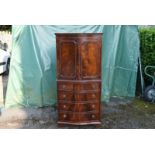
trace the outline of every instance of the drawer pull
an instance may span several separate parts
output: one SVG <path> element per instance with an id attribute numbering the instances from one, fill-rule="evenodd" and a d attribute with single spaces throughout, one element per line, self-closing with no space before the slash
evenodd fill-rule
<path id="1" fill-rule="evenodd" d="M 95 115 L 93 113 L 92 118 L 95 118 Z"/>
<path id="2" fill-rule="evenodd" d="M 96 84 L 95 83 L 94 85 L 91 86 L 95 89 L 97 88 Z"/>
<path id="3" fill-rule="evenodd" d="M 65 87 L 66 89 L 66 85 L 62 85 L 63 90 Z"/>
<path id="4" fill-rule="evenodd" d="M 65 110 L 66 106 L 66 105 L 64 105 L 63 107 Z"/>
<path id="5" fill-rule="evenodd" d="M 94 94 L 91 95 L 93 96 L 91 97 L 96 98 L 96 95 Z"/>
<path id="6" fill-rule="evenodd" d="M 66 97 L 65 93 L 63 96 L 64 100 Z"/>
<path id="7" fill-rule="evenodd" d="M 62 116 L 65 118 L 68 116 L 65 114 Z"/>
<path id="8" fill-rule="evenodd" d="M 94 103 L 92 106 L 93 110 L 95 107 Z"/>

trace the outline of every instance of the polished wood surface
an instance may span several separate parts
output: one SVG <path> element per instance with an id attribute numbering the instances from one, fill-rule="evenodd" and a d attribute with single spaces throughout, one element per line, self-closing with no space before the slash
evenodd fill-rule
<path id="1" fill-rule="evenodd" d="M 66 33 L 56 33 L 57 57 L 57 91 L 58 97 L 57 95 L 58 101 L 58 123 L 61 124 L 86 125 L 84 124 L 100 124 L 100 119 L 101 85 L 101 60 L 102 38 L 102 33 Z"/>

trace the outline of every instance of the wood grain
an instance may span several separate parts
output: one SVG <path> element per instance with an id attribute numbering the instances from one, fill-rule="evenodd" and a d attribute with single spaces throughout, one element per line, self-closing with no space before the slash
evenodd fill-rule
<path id="1" fill-rule="evenodd" d="M 102 38 L 102 33 L 76 33 L 56 33 L 57 57 L 57 83 L 58 105 L 58 124 L 71 124 L 76 125 L 97 124 L 101 124 L 100 119 L 101 111 L 100 113 L 101 95 L 101 60 Z"/>

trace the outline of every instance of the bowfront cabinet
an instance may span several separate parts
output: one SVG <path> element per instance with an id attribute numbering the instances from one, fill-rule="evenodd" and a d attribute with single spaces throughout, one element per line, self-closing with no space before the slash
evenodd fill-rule
<path id="1" fill-rule="evenodd" d="M 57 58 L 57 83 L 58 115 L 58 124 L 71 124 L 75 125 L 96 124 L 100 124 L 100 119 L 101 85 L 101 62 L 102 40 L 102 34 L 100 33 L 61 33 L 57 33 L 56 36 Z"/>

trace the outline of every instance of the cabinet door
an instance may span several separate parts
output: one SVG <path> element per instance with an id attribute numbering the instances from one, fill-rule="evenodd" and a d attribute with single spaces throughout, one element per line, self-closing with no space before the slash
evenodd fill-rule
<path id="1" fill-rule="evenodd" d="M 96 41 L 85 41 L 81 43 L 80 48 L 80 70 L 81 78 L 84 79 L 98 79 L 100 78 L 101 66 L 101 48 L 100 44 Z"/>
<path id="2" fill-rule="evenodd" d="M 58 60 L 57 64 L 58 70 L 58 79 L 76 79 L 76 67 L 77 63 L 76 65 L 77 59 L 76 61 L 77 57 L 77 45 L 76 41 L 69 40 L 67 41 L 60 40 L 58 46 L 58 57 L 57 62 Z"/>

